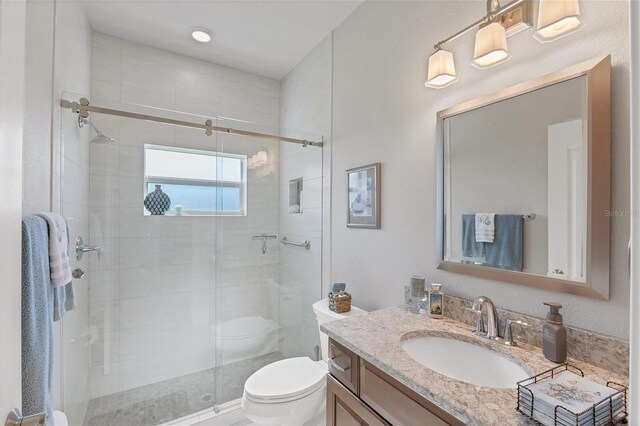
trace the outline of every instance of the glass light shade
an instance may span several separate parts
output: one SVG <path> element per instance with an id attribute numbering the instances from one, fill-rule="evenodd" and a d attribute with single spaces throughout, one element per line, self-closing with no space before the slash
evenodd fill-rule
<path id="1" fill-rule="evenodd" d="M 429 57 L 428 66 L 428 75 L 425 84 L 426 87 L 435 88 L 443 88 L 455 83 L 458 79 L 456 73 L 453 55 L 451 52 L 443 50 L 438 50 Z"/>
<path id="2" fill-rule="evenodd" d="M 540 0 L 538 8 L 538 14 L 534 38 L 542 43 L 550 42 L 570 34 L 582 28 L 583 24 L 580 18 L 579 4 L 578 0 Z"/>
<path id="3" fill-rule="evenodd" d="M 247 163 L 247 168 L 249 169 L 253 169 L 255 167 L 254 160 L 253 156 L 252 156 L 248 158 Z"/>
<path id="4" fill-rule="evenodd" d="M 499 22 L 493 22 L 479 29 L 476 35 L 475 44 L 473 66 L 480 69 L 492 67 L 509 59 L 509 56 L 505 29 Z"/>
<path id="5" fill-rule="evenodd" d="M 259 151 L 256 155 L 255 165 L 263 165 L 267 163 L 268 161 L 267 152 L 265 151 Z"/>

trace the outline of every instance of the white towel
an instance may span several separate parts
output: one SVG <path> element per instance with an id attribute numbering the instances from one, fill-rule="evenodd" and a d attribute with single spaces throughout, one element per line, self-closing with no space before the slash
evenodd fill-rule
<path id="1" fill-rule="evenodd" d="M 64 218 L 58 214 L 50 212 L 36 214 L 46 220 L 49 232 L 49 264 L 52 284 L 54 288 L 63 287 L 72 281 L 70 262 L 68 252 L 69 241 L 67 224 Z"/>
<path id="2" fill-rule="evenodd" d="M 475 218 L 475 236 L 476 242 L 482 242 L 493 243 L 495 235 L 495 213 L 476 213 Z"/>

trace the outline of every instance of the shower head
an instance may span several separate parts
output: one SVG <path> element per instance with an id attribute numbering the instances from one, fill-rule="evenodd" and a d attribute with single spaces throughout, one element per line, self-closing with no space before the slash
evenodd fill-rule
<path id="1" fill-rule="evenodd" d="M 109 137 L 99 130 L 96 127 L 91 121 L 86 118 L 79 116 L 78 119 L 79 128 L 83 128 L 87 124 L 91 126 L 97 134 L 94 138 L 91 139 L 90 143 L 95 144 L 107 144 L 115 142 L 115 138 Z"/>
<path id="2" fill-rule="evenodd" d="M 90 141 L 90 143 L 95 144 L 108 144 L 116 141 L 115 140 L 115 139 L 106 135 L 101 132 L 98 131 L 96 136 Z"/>

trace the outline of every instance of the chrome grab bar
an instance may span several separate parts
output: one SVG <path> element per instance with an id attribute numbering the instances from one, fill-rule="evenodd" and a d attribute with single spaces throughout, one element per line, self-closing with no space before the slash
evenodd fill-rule
<path id="1" fill-rule="evenodd" d="M 275 235 L 270 235 L 266 234 L 262 233 L 264 234 L 256 235 L 252 236 L 252 240 L 261 240 L 263 241 L 262 250 L 262 254 L 266 254 L 267 247 L 266 244 L 266 240 L 269 239 L 275 239 L 278 237 Z"/>
<path id="2" fill-rule="evenodd" d="M 304 242 L 299 242 L 289 241 L 285 235 L 280 242 L 285 245 L 290 245 L 302 247 L 309 250 L 311 245 L 309 240 L 305 240 Z"/>

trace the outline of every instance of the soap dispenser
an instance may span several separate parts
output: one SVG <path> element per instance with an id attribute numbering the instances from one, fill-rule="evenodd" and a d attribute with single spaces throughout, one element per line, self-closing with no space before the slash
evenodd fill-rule
<path id="1" fill-rule="evenodd" d="M 549 306 L 550 310 L 546 317 L 547 321 L 543 327 L 543 353 L 546 358 L 554 362 L 561 363 L 565 361 L 567 356 L 567 333 L 566 329 L 563 325 L 563 318 L 559 311 L 562 306 L 561 304 L 549 302 L 544 302 L 543 305 Z"/>

